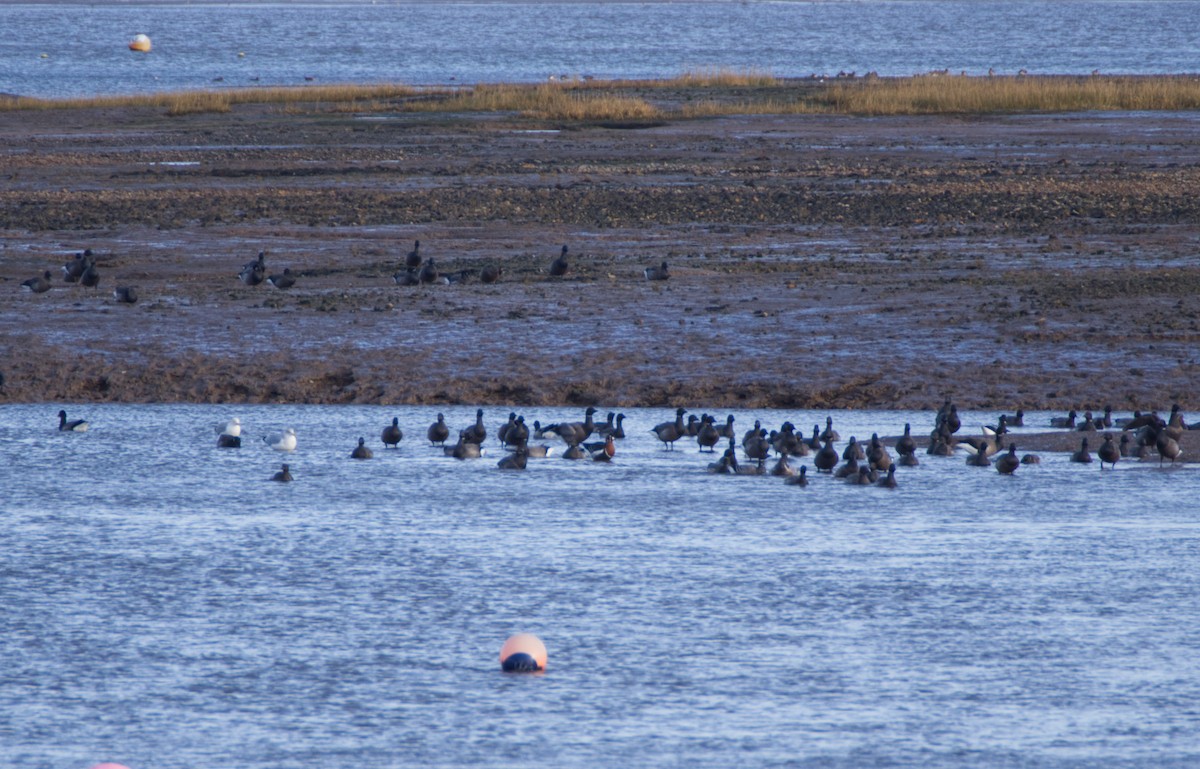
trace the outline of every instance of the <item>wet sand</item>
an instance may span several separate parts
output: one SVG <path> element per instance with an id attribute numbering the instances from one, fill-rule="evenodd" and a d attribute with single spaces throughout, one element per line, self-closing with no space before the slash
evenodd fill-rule
<path id="1" fill-rule="evenodd" d="M 1200 142 L 1200 115 L 1190 113 L 890 118 L 745 116 L 641 126 L 560 126 L 504 116 L 292 114 L 278 107 L 246 105 L 227 115 L 164 116 L 160 110 L 13 112 L 0 123 L 0 374 L 0 402 L 81 401 L 368 403 L 827 408 L 935 408 L 949 395 L 964 409 L 1137 409 L 1200 408 Z M 442 272 L 475 271 L 464 283 L 403 288 L 392 281 L 416 239 Z M 268 274 L 290 267 L 298 282 L 288 291 L 239 283 L 238 270 L 265 249 Z M 63 282 L 59 267 L 85 247 L 94 251 L 102 278 L 96 291 Z M 570 247 L 571 270 L 560 279 L 547 272 L 563 243 Z M 53 290 L 34 296 L 19 286 L 49 268 Z M 136 285 L 141 301 L 119 305 L 110 293 L 116 285 Z M 672 278 L 648 283 L 641 271 L 666 260 Z M 504 267 L 500 282 L 484 286 L 477 272 L 488 266 Z"/>

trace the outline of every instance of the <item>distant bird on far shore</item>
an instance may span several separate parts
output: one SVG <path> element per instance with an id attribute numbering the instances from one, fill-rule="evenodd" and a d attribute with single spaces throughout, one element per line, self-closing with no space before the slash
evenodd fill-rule
<path id="1" fill-rule="evenodd" d="M 32 293 L 39 294 L 49 291 L 51 287 L 50 278 L 51 280 L 51 272 L 47 270 L 42 275 L 26 280 L 21 284 L 23 289 Z"/>
<path id="2" fill-rule="evenodd" d="M 432 258 L 429 258 L 420 269 L 418 273 L 418 279 L 421 284 L 431 284 L 437 282 L 439 278 L 439 273 Z"/>
<path id="3" fill-rule="evenodd" d="M 265 259 L 265 251 L 260 251 L 256 259 L 245 264 L 239 273 L 239 278 L 245 285 L 252 286 L 256 286 L 262 283 L 266 276 Z"/>
<path id="4" fill-rule="evenodd" d="M 480 279 L 483 284 L 492 284 L 498 281 L 503 273 L 503 268 L 500 266 L 490 266 L 483 268 L 480 274 Z"/>
<path id="5" fill-rule="evenodd" d="M 119 303 L 133 304 L 137 302 L 138 298 L 136 290 L 133 286 L 119 286 L 114 288 L 113 295 L 115 300 Z"/>
<path id="6" fill-rule="evenodd" d="M 76 253 L 73 259 L 63 265 L 62 270 L 65 282 L 74 283 L 78 282 L 80 278 L 89 265 L 93 263 L 94 259 L 93 253 L 90 248 L 80 253 Z"/>
<path id="7" fill-rule="evenodd" d="M 82 286 L 92 288 L 97 288 L 100 281 L 100 274 L 94 262 L 88 264 L 86 268 L 80 277 L 79 282 Z"/>
<path id="8" fill-rule="evenodd" d="M 664 260 L 659 267 L 647 267 L 642 270 L 647 281 L 664 281 L 670 278 L 667 262 Z"/>
<path id="9" fill-rule="evenodd" d="M 568 246 L 563 244 L 560 255 L 551 263 L 549 270 L 550 275 L 556 277 L 564 276 L 569 271 L 569 264 L 567 260 Z"/>
<path id="10" fill-rule="evenodd" d="M 282 290 L 290 288 L 295 284 L 295 278 L 292 274 L 290 268 L 285 268 L 282 274 L 273 274 L 267 279 L 270 284 L 276 288 Z"/>
<path id="11" fill-rule="evenodd" d="M 419 253 L 420 245 L 420 240 L 415 240 L 413 249 L 406 255 L 405 266 L 410 269 L 415 269 L 420 266 L 422 260 Z"/>

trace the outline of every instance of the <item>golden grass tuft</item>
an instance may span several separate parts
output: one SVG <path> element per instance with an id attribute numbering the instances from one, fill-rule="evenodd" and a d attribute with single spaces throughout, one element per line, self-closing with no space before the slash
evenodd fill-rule
<path id="1" fill-rule="evenodd" d="M 608 91 L 599 93 L 586 89 L 577 88 L 573 82 L 540 84 L 535 86 L 506 84 L 478 86 L 455 94 L 443 100 L 425 102 L 409 105 L 414 110 L 445 112 L 514 112 L 527 117 L 542 119 L 586 122 L 600 120 L 654 120 L 663 118 L 661 111 L 642 99 Z"/>
<path id="2" fill-rule="evenodd" d="M 540 84 L 485 84 L 467 88 L 416 88 L 398 84 L 219 89 L 88 99 L 42 100 L 24 98 L 0 99 L 0 110 L 151 107 L 165 109 L 168 115 L 228 112 L 239 104 L 279 104 L 292 113 L 321 112 L 479 112 L 510 113 L 532 119 L 575 122 L 654 121 L 740 114 L 843 114 L 873 116 L 931 114 L 973 114 L 1102 110 L 1200 110 L 1200 78 L 1193 76 L 1053 76 L 981 77 L 930 75 L 900 78 L 841 78 L 832 80 L 784 79 L 753 71 L 701 70 L 668 79 L 629 81 L 566 80 Z"/>
<path id="3" fill-rule="evenodd" d="M 43 100 L 21 97 L 0 101 L 0 111 L 35 109 L 45 110 L 60 109 L 164 108 L 170 116 L 209 112 L 219 113 L 228 112 L 236 104 L 342 104 L 366 101 L 373 103 L 410 97 L 423 92 L 405 85 L 386 84 L 382 85 L 336 85 L 198 90 L 119 96 Z"/>
<path id="4" fill-rule="evenodd" d="M 1200 108 L 1200 79 L 1190 77 L 1044 76 L 991 77 L 920 76 L 908 78 L 893 78 L 836 82 L 814 99 L 830 112 L 863 115 L 929 114 L 970 114 L 1104 110 L 1192 110 Z"/>

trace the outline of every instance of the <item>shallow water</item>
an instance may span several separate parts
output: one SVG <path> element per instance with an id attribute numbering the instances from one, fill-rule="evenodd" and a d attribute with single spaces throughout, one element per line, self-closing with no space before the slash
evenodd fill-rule
<path id="1" fill-rule="evenodd" d="M 857 488 L 823 476 L 802 490 L 769 478 L 708 476 L 693 442 L 664 452 L 647 430 L 672 415 L 664 410 L 626 410 L 628 432 L 612 465 L 534 459 L 524 474 L 499 471 L 495 456 L 461 463 L 422 440 L 435 408 L 91 405 L 66 409 L 93 422 L 87 434 L 55 432 L 57 405 L 0 406 L 0 508 L 0 700 L 7 760 L 17 767 L 65 769 L 113 759 L 134 767 L 429 766 L 1187 766 L 1200 758 L 1197 573 L 1196 468 L 1122 462 L 1113 473 L 1051 454 L 1010 478 L 948 458 L 921 457 L 921 467 L 901 470 L 899 489 Z M 550 649 L 548 671 L 540 676 L 502 675 L 496 655 L 506 636 L 535 631 Z M 922 433 L 932 415 L 901 412 L 834 412 L 841 435 L 899 434 L 906 420 Z M 738 434 L 754 421 L 823 424 L 826 412 L 737 412 Z M 237 414 L 250 434 L 242 450 L 217 450 L 212 425 Z M 295 426 L 300 449 L 286 457 L 266 447 L 255 436 Z M 379 432 L 396 415 L 407 434 L 398 451 L 380 449 Z M 526 409 L 528 420 L 581 419 L 577 409 Z M 376 450 L 369 463 L 347 458 L 359 434 Z M 452 427 L 470 424 L 474 408 L 445 408 Z M 487 408 L 490 447 L 508 409 Z M 267 481 L 284 460 L 297 478 L 288 486 Z M 997 414 L 968 413 L 964 430 L 994 420 Z"/>
<path id="2" fill-rule="evenodd" d="M 1085 74 L 1097 69 L 1107 73 L 1154 74 L 1198 71 L 1200 36 L 1193 3 L 1174 0 L 1026 0 L 996 4 L 959 0 L 895 0 L 883 2 L 556 2 L 76 3 L 0 3 L 0 90 L 42 98 L 250 85 L 293 85 L 308 82 L 402 82 L 420 84 L 542 81 L 551 76 L 617 78 L 671 77 L 686 71 L 724 69 L 765 71 L 780 76 L 836 75 L 840 71 L 902 76 L 944 69 L 969 72 Z M 126 44 L 137 33 L 149 34 L 155 49 L 149 54 L 130 53 Z"/>

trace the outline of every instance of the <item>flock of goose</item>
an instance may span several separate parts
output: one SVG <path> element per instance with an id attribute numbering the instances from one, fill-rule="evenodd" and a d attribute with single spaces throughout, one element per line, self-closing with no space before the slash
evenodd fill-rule
<path id="1" fill-rule="evenodd" d="M 807 438 L 789 421 L 770 431 L 756 420 L 751 428 L 738 435 L 733 414 L 722 421 L 707 413 L 697 416 L 677 407 L 674 418 L 649 429 L 665 451 L 674 451 L 677 442 L 694 440 L 701 451 L 716 455 L 719 445 L 727 446 L 705 469 L 711 474 L 776 476 L 791 485 L 806 486 L 809 482 L 807 467 L 797 460 L 810 456 L 814 470 L 854 484 L 896 487 L 896 468 L 920 465 L 917 441 L 906 423 L 902 436 L 885 441 L 875 432 L 865 444 L 852 435 L 840 450 L 833 445 L 842 441 L 829 416 L 823 429 L 816 424 Z M 1094 462 L 1088 438 L 1106 430 L 1095 454 L 1102 470 L 1125 458 L 1153 459 L 1174 464 L 1182 455 L 1180 441 L 1185 430 L 1200 429 L 1200 424 L 1189 427 L 1178 404 L 1165 420 L 1154 412 L 1113 419 L 1111 408 L 1094 417 L 1089 411 L 1081 421 L 1075 412 L 1050 420 L 1050 429 L 1081 433 L 1080 448 L 1069 456 L 1074 463 Z M 562 442 L 564 459 L 609 462 L 616 454 L 616 442 L 626 438 L 625 414 L 609 412 L 604 422 L 595 421 L 596 407 L 587 407 L 581 421 L 526 425 L 525 417 L 512 411 L 495 436 L 504 453 L 497 466 L 506 470 L 526 470 L 529 458 L 548 458 L 560 450 L 546 441 Z M 979 435 L 961 435 L 962 422 L 955 405 L 948 400 L 937 413 L 926 444 L 928 455 L 949 456 L 962 449 L 968 465 L 993 468 L 1010 476 L 1022 466 L 1041 462 L 1035 453 L 1018 457 L 1016 443 L 1008 428 L 1024 426 L 1024 412 L 1000 416 L 996 425 L 985 427 Z M 458 430 L 452 443 L 452 431 L 441 412 L 425 432 L 426 440 L 446 456 L 463 461 L 487 456 L 483 445 L 489 436 L 482 408 L 478 408 L 473 423 Z M 241 420 L 236 417 L 215 428 L 218 449 L 241 448 L 243 435 Z M 290 428 L 260 439 L 269 447 L 284 453 L 297 450 L 296 430 Z M 398 449 L 405 436 L 396 417 L 379 433 L 384 449 Z M 65 410 L 58 411 L 60 432 L 85 432 L 89 426 L 87 420 L 69 420 Z M 348 456 L 365 461 L 375 455 L 361 436 Z M 272 479 L 285 482 L 294 479 L 286 463 Z M 1119 442 L 1110 430 L 1120 431 Z"/>
<path id="2" fill-rule="evenodd" d="M 420 241 L 416 240 L 405 258 L 404 268 L 394 273 L 393 280 L 397 285 L 408 286 L 463 283 L 477 275 L 482 284 L 496 283 L 503 275 L 503 266 L 489 265 L 480 270 L 466 269 L 450 272 L 440 271 L 433 258 L 422 255 Z M 265 283 L 284 291 L 295 286 L 297 277 L 288 266 L 278 273 L 267 273 L 266 251 L 260 251 L 256 258 L 244 264 L 236 276 L 243 284 L 253 287 Z M 61 267 L 63 281 L 97 289 L 101 279 L 94 252 L 89 249 L 77 254 Z M 42 274 L 21 282 L 22 290 L 36 294 L 47 293 L 52 287 L 52 272 L 46 269 Z M 569 250 L 567 245 L 563 245 L 559 254 L 549 265 L 546 272 L 553 277 L 562 277 L 570 272 Z M 642 272 L 647 281 L 664 281 L 670 278 L 668 263 L 662 260 L 661 264 L 644 268 Z M 138 295 L 135 287 L 126 285 L 114 287 L 113 295 L 118 302 L 132 304 L 137 303 Z"/>
<path id="3" fill-rule="evenodd" d="M 101 278 L 94 253 L 90 248 L 77 254 L 60 268 L 64 282 L 83 286 L 83 287 L 97 289 Z M 46 269 L 41 275 L 22 281 L 22 290 L 36 294 L 48 293 L 52 285 L 52 272 Z M 137 291 L 133 286 L 115 286 L 113 293 L 114 298 L 121 303 L 132 304 L 138 301 Z"/>

